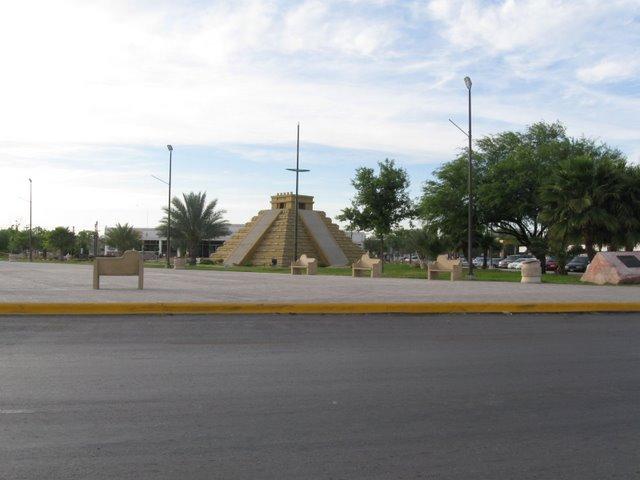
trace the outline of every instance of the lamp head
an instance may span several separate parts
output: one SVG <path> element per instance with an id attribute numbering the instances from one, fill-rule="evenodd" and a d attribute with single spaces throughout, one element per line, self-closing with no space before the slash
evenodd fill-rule
<path id="1" fill-rule="evenodd" d="M 173 151 L 173 149 L 172 145 L 167 145 L 167 147 L 169 151 Z"/>
<path id="2" fill-rule="evenodd" d="M 466 76 L 464 79 L 465 84 L 468 89 L 470 90 L 472 85 L 472 81 L 471 81 L 470 77 Z"/>

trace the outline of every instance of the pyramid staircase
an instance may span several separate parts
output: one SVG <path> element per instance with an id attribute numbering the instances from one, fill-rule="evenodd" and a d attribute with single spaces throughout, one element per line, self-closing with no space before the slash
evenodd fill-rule
<path id="1" fill-rule="evenodd" d="M 295 218 L 295 196 L 289 193 L 272 196 L 272 209 L 261 211 L 211 256 L 213 260 L 229 265 L 272 265 L 273 258 L 279 266 L 289 266 L 292 261 L 294 242 Z M 299 196 L 302 207 L 302 200 L 306 200 L 305 208 L 299 210 L 298 234 L 298 255 L 305 254 L 310 257 L 317 258 L 320 265 L 327 266 L 349 265 L 362 255 L 363 251 L 322 212 L 307 208 L 313 204 L 313 197 Z"/>

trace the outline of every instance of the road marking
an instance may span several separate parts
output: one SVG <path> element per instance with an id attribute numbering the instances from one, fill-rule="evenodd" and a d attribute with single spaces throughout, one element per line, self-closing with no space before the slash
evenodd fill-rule
<path id="1" fill-rule="evenodd" d="M 35 411 L 34 410 L 24 409 L 0 409 L 0 414 L 28 414 L 35 413 Z"/>

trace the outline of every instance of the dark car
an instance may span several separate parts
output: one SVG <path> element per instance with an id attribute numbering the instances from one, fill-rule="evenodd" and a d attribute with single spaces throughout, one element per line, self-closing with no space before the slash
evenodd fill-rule
<path id="1" fill-rule="evenodd" d="M 587 267 L 589 263 L 589 258 L 585 255 L 581 255 L 574 257 L 571 261 L 567 263 L 566 268 L 566 272 L 585 272 Z"/>
<path id="2" fill-rule="evenodd" d="M 546 269 L 548 271 L 556 271 L 558 266 L 556 257 L 548 256 L 545 263 Z"/>

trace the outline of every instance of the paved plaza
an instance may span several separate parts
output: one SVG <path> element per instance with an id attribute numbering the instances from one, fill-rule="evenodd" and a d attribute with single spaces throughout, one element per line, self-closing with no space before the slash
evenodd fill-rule
<path id="1" fill-rule="evenodd" d="M 92 265 L 0 262 L 0 302 L 97 302 L 101 303 L 120 302 L 196 302 L 273 303 L 400 303 L 423 302 L 502 302 L 561 303 L 584 302 L 637 302 L 640 298 L 640 286 L 605 286 L 583 285 L 525 284 L 507 282 L 429 281 L 425 279 L 357 278 L 338 276 L 295 276 L 279 274 L 224 271 L 145 269 L 145 288 L 141 291 L 136 289 L 137 277 L 102 277 L 100 290 L 92 290 Z"/>

